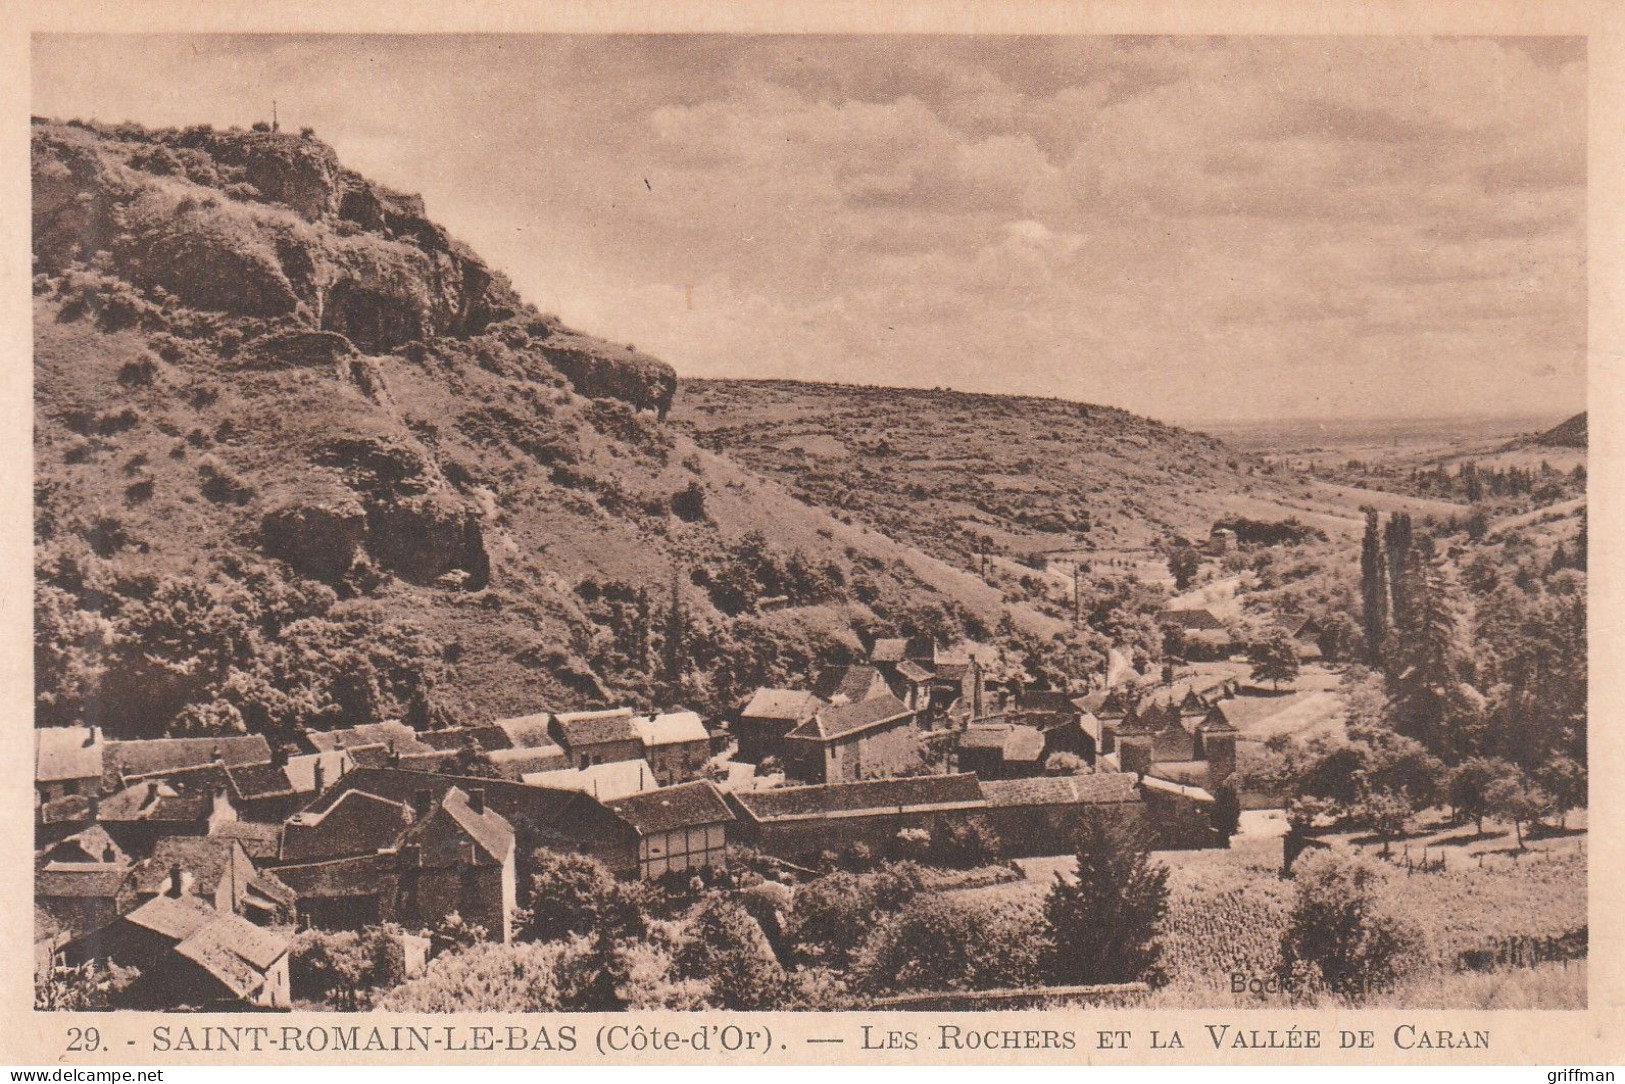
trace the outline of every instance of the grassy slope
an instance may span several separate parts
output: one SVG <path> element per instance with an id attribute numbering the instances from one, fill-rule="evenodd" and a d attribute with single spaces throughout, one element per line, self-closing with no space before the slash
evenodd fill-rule
<path id="1" fill-rule="evenodd" d="M 1213 439 L 1116 410 L 1055 400 L 936 391 L 758 381 L 686 380 L 673 417 L 708 446 L 726 451 L 822 506 L 837 509 L 963 568 L 985 537 L 996 551 L 1019 555 L 1083 546 L 1101 551 L 1136 550 L 1170 532 L 1204 537 L 1213 521 L 1230 510 L 1226 497 L 1239 493 L 1279 502 L 1290 494 L 1283 485 Z"/>

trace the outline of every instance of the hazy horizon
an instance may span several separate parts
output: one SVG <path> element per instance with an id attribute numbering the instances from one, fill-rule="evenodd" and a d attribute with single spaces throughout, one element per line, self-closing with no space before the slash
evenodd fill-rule
<path id="1" fill-rule="evenodd" d="M 311 125 L 350 168 L 425 197 L 430 215 L 511 276 L 525 298 L 586 331 L 635 344 L 692 377 L 795 379 L 1039 395 L 1100 402 L 1190 427 L 1323 419 L 1564 417 L 1585 409 L 1585 59 L 1583 38 L 1124 38 L 36 36 L 33 112 L 168 126 L 267 120 L 275 98 L 285 131 Z"/>

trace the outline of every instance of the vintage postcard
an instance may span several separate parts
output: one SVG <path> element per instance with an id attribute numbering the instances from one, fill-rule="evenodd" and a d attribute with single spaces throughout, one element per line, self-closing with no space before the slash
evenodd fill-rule
<path id="1" fill-rule="evenodd" d="M 1620 12 L 1616 5 L 1149 5 L 826 10 L 504 6 L 274 9 L 13 4 L 8 29 L 5 353 L 7 801 L 4 930 L 22 964 L 8 970 L 0 1060 L 20 1064 L 1235 1063 L 1607 1066 L 1622 1061 L 1617 774 L 1618 487 Z"/>

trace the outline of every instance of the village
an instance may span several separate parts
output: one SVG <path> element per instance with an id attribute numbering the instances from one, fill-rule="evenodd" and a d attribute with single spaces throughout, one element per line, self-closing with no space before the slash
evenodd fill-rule
<path id="1" fill-rule="evenodd" d="M 477 726 L 419 730 L 398 721 L 300 733 L 298 743 L 275 747 L 262 735 L 112 740 L 92 726 L 52 727 L 37 731 L 36 965 L 44 970 L 111 964 L 140 972 L 119 1003 L 138 1007 L 287 1009 L 293 1004 L 289 953 L 299 930 L 360 931 L 388 924 L 400 929 L 407 975 L 421 970 L 435 951 L 434 931 L 460 923 L 504 944 L 513 939 L 528 847 L 593 857 L 620 879 L 657 882 L 719 877 L 741 849 L 793 880 L 849 855 L 892 855 L 903 844 L 972 847 L 987 864 L 1065 854 L 1087 819 L 1103 816 L 1160 852 L 1228 847 L 1239 809 L 1223 810 L 1237 764 L 1237 697 L 1247 687 L 1245 661 L 1172 665 L 1145 676 L 1121 663 L 1085 690 L 1039 690 L 992 678 L 979 655 L 917 638 L 876 638 L 863 662 L 826 668 L 801 688 L 759 688 L 724 719 L 677 709 L 642 715 L 629 708 L 537 713 Z M 1223 624 L 1204 608 L 1159 614 L 1164 625 L 1211 633 Z M 1299 624 L 1290 632 L 1303 662 L 1318 659 L 1313 633 Z"/>

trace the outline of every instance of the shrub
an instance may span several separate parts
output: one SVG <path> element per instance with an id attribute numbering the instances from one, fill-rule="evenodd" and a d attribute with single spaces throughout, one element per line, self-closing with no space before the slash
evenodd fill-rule
<path id="1" fill-rule="evenodd" d="M 1323 989 L 1337 995 L 1358 998 L 1391 989 L 1411 961 L 1421 957 L 1421 935 L 1415 928 L 1383 910 L 1377 894 L 1380 873 L 1367 860 L 1351 858 L 1329 850 L 1305 854 L 1296 866 L 1297 887 L 1294 905 L 1281 944 L 1280 978 L 1285 986 L 1305 995 Z"/>
<path id="2" fill-rule="evenodd" d="M 686 522 L 701 522 L 707 518 L 705 491 L 697 481 L 691 481 L 688 485 L 670 498 L 670 506 L 673 513 Z"/>
<path id="3" fill-rule="evenodd" d="M 556 852 L 544 848 L 533 851 L 528 864 L 531 871 L 520 901 L 524 911 L 520 924 L 521 936 L 532 940 L 559 941 L 576 935 L 601 934 L 613 936 L 642 930 L 642 917 L 626 886 L 622 885 L 601 862 L 588 856 Z"/>
<path id="4" fill-rule="evenodd" d="M 858 987 L 869 992 L 963 990 L 1018 987 L 1036 984 L 1041 978 L 1038 940 L 1033 936 L 1038 917 L 1030 907 L 998 902 L 988 903 L 974 897 L 932 894 L 916 897 L 890 918 L 866 941 L 853 962 L 852 977 Z"/>
<path id="5" fill-rule="evenodd" d="M 776 959 L 760 925 L 737 904 L 719 897 L 704 905 L 689 927 L 689 938 L 675 955 L 674 961 L 678 975 L 710 982 L 709 1002 L 715 1007 L 738 1010 L 776 1009 L 786 995 L 787 976 Z"/>

